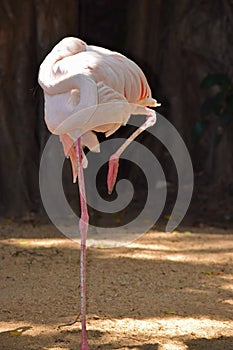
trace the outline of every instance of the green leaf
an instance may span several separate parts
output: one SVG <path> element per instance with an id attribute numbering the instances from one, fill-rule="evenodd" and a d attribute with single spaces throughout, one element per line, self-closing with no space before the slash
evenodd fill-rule
<path id="1" fill-rule="evenodd" d="M 18 329 L 14 331 L 10 331 L 10 333 L 9 331 L 10 335 L 15 336 L 20 336 L 23 332 L 23 330 L 22 329 Z"/>
<path id="2" fill-rule="evenodd" d="M 209 126 L 209 122 L 208 121 L 203 119 L 198 119 L 195 124 L 193 129 L 192 134 L 193 139 L 195 142 L 199 140 L 202 136 L 208 127 Z"/>
<path id="3" fill-rule="evenodd" d="M 202 273 L 206 275 L 214 275 L 214 271 L 203 271 Z"/>
<path id="4" fill-rule="evenodd" d="M 163 312 L 167 315 L 175 315 L 176 314 L 175 311 L 170 310 L 166 310 Z"/>
<path id="5" fill-rule="evenodd" d="M 216 85 L 220 86 L 225 88 L 231 85 L 232 85 L 231 81 L 227 75 L 220 73 L 216 73 L 218 74 L 210 74 L 205 77 L 201 83 L 200 87 L 201 86 L 203 88 L 209 88 Z"/>
<path id="6" fill-rule="evenodd" d="M 215 95 L 207 98 L 202 105 L 200 113 L 202 118 L 204 118 L 208 115 L 212 113 L 216 114 L 217 115 L 219 114 L 223 104 L 224 98 L 224 92 L 222 91 Z"/>

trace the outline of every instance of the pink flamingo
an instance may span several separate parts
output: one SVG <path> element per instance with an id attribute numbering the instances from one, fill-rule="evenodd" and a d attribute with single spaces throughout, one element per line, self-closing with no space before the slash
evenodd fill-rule
<path id="1" fill-rule="evenodd" d="M 79 223 L 79 227 L 81 235 L 81 255 L 80 259 L 81 291 L 81 315 L 82 335 L 81 350 L 89 350 L 86 333 L 86 240 L 89 220 L 87 208 L 83 169 L 86 165 L 86 160 L 83 150 L 84 145 L 94 152 L 99 152 L 99 144 L 95 132 L 104 132 L 107 137 L 113 133 L 122 125 L 126 124 L 131 114 L 146 114 L 146 120 L 123 144 L 110 158 L 107 182 L 109 194 L 113 190 L 116 180 L 118 171 L 119 157 L 129 144 L 142 132 L 156 122 L 156 116 L 155 111 L 146 107 L 155 107 L 160 105 L 151 96 L 151 91 L 145 76 L 140 68 L 132 61 L 121 54 L 99 47 L 88 45 L 78 38 L 68 37 L 60 41 L 45 58 L 40 67 L 38 81 L 44 91 L 45 107 L 45 120 L 49 130 L 53 133 L 59 135 L 66 155 L 71 159 L 74 183 L 78 175 L 81 210 L 81 217 Z"/>

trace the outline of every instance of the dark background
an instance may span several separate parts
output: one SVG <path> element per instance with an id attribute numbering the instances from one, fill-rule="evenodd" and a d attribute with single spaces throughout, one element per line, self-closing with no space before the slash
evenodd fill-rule
<path id="1" fill-rule="evenodd" d="M 215 131 L 219 128 L 218 119 L 214 113 L 210 113 L 209 127 L 205 131 L 194 143 L 192 136 L 194 125 L 199 120 L 202 103 L 217 91 L 217 86 L 210 89 L 203 89 L 200 85 L 205 77 L 213 73 L 224 74 L 232 80 L 233 70 L 233 1 L 185 0 L 128 0 L 122 1 L 92 0 L 2 0 L 0 4 L 0 79 L 1 83 L 0 106 L 0 216 L 26 219 L 44 215 L 40 198 L 38 182 L 38 173 L 41 154 L 49 135 L 43 119 L 43 94 L 37 82 L 38 68 L 45 56 L 58 41 L 66 36 L 78 36 L 89 44 L 94 44 L 119 51 L 135 61 L 144 70 L 155 98 L 163 104 L 158 111 L 171 121 L 184 139 L 192 158 L 195 175 L 195 188 L 192 203 L 187 215 L 188 222 L 193 225 L 212 224 L 227 227 L 233 222 L 233 132 L 232 113 L 226 127 L 221 127 L 221 140 L 216 146 L 214 140 Z M 149 138 L 146 132 L 140 139 L 154 151 L 162 165 L 170 185 L 165 213 L 171 209 L 176 195 L 176 172 L 172 160 L 163 147 Z M 131 178 L 140 187 L 140 176 L 123 163 L 120 176 Z M 65 178 L 65 186 L 70 196 L 77 198 L 76 188 L 71 184 L 71 177 L 69 173 Z M 129 129 L 122 127 L 117 135 L 128 135 Z"/>

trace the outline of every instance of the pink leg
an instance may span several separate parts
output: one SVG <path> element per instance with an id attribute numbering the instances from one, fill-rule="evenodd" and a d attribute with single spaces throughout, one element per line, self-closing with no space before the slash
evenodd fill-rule
<path id="1" fill-rule="evenodd" d="M 107 179 L 108 193 L 111 194 L 115 184 L 118 172 L 119 162 L 119 157 L 134 139 L 145 130 L 150 127 L 154 125 L 156 121 L 156 115 L 154 111 L 148 108 L 145 108 L 147 115 L 145 123 L 144 123 L 130 136 L 114 154 L 110 157 L 109 162 L 108 176 Z"/>
<path id="2" fill-rule="evenodd" d="M 80 196 L 81 212 L 81 217 L 79 223 L 79 227 L 81 235 L 81 249 L 80 266 L 81 288 L 81 315 L 82 335 L 81 333 L 82 339 L 81 350 L 90 350 L 87 340 L 86 331 L 86 239 L 87 235 L 89 218 L 87 209 L 84 176 L 82 164 L 82 151 L 80 137 L 75 144 L 77 160 L 78 168 L 78 180 Z"/>

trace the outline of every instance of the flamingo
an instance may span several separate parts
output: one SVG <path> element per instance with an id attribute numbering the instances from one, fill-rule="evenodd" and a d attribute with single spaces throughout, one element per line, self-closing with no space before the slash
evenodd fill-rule
<path id="1" fill-rule="evenodd" d="M 79 228 L 81 236 L 80 271 L 81 303 L 81 350 L 90 350 L 87 339 L 86 330 L 86 242 L 89 220 L 87 207 L 83 168 L 87 166 L 87 160 L 83 151 L 83 147 L 88 147 L 91 151 L 100 152 L 99 143 L 95 132 L 104 132 L 106 137 L 110 136 L 121 126 L 126 124 L 131 114 L 146 114 L 146 120 L 122 145 L 110 158 L 109 162 L 107 182 L 108 192 L 112 193 L 117 177 L 119 161 L 119 157 L 129 144 L 141 133 L 156 122 L 156 112 L 149 108 L 159 106 L 156 100 L 152 98 L 151 91 L 145 76 L 139 66 L 122 54 L 100 47 L 88 45 L 83 41 L 74 37 L 66 37 L 55 46 L 40 65 L 38 81 L 44 92 L 44 103 L 45 121 L 49 130 L 54 134 L 59 135 L 66 156 L 70 158 L 73 175 L 73 183 L 78 178 L 79 191 L 80 195 L 81 215 L 79 222 Z"/>

